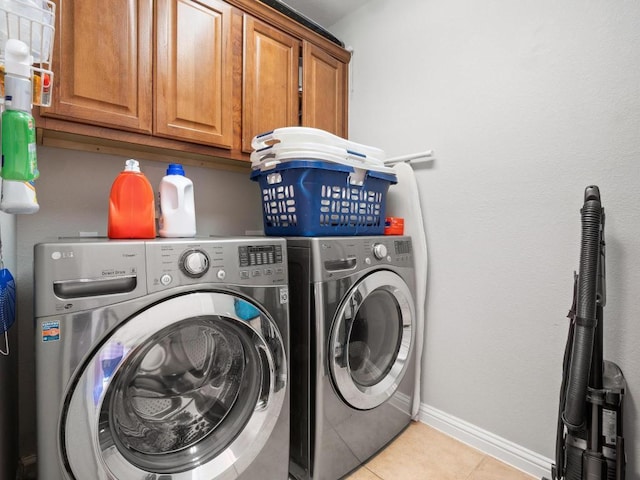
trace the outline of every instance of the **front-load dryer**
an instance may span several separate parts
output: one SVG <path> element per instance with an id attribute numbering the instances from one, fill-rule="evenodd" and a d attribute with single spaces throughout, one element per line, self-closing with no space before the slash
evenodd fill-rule
<path id="1" fill-rule="evenodd" d="M 409 425 L 412 399 L 414 394 L 415 348 L 414 268 L 410 237 L 374 236 L 373 237 L 287 238 L 291 304 L 291 413 L 290 474 L 298 480 L 335 480 L 357 468 L 386 445 Z"/>
<path id="2" fill-rule="evenodd" d="M 287 479 L 289 434 L 288 327 L 288 297 L 286 247 L 283 239 L 242 237 L 225 239 L 181 239 L 142 241 L 76 240 L 37 244 L 35 248 L 35 287 L 38 459 L 38 479 L 163 480 Z"/>

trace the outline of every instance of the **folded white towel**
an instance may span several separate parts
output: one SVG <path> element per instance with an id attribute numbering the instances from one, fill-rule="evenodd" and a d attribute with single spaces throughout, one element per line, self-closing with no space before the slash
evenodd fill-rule
<path id="1" fill-rule="evenodd" d="M 408 163 L 402 162 L 394 166 L 398 181 L 397 185 L 391 187 L 387 196 L 386 215 L 404 218 L 404 234 L 411 236 L 415 265 L 415 278 L 416 296 L 415 300 L 416 318 L 416 338 L 415 348 L 416 354 L 415 389 L 411 413 L 413 419 L 418 420 L 419 411 L 421 400 L 421 369 L 424 339 L 425 308 L 427 275 L 427 244 L 420 201 L 418 186 L 413 169 Z"/>

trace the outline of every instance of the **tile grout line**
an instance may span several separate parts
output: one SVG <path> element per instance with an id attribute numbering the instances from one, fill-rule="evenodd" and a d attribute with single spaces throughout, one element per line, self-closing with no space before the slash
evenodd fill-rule
<path id="1" fill-rule="evenodd" d="M 371 470 L 365 465 L 364 468 L 368 471 L 375 477 L 378 479 L 383 480 L 388 480 L 380 476 L 376 473 Z"/>
<path id="2" fill-rule="evenodd" d="M 474 473 L 476 473 L 482 464 L 487 460 L 488 456 L 487 454 L 483 454 L 482 458 L 480 460 L 477 465 L 473 468 L 465 478 L 465 480 L 469 480 L 473 477 Z M 459 442 L 463 445 L 468 448 L 474 448 L 468 445 L 467 445 L 462 442 Z"/>

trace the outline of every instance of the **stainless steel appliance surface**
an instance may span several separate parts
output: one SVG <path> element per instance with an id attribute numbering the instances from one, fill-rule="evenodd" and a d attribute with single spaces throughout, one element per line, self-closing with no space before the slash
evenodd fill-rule
<path id="1" fill-rule="evenodd" d="M 291 414 L 290 475 L 298 480 L 335 480 L 357 468 L 385 446 L 409 425 L 412 397 L 414 393 L 415 347 L 414 269 L 410 237 L 379 236 L 362 237 L 287 238 L 291 307 Z"/>
<path id="2" fill-rule="evenodd" d="M 111 240 L 89 239 L 62 240 L 35 245 L 35 286 L 38 466 L 39 480 L 84 479 L 106 480 L 287 479 L 289 454 L 288 299 L 286 245 L 284 239 L 259 237 L 205 239 Z"/>

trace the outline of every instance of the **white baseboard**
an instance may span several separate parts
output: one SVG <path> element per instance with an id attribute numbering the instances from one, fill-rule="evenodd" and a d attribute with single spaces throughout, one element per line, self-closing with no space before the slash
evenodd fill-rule
<path id="1" fill-rule="evenodd" d="M 550 477 L 550 471 L 552 460 L 469 423 L 423 403 L 420 408 L 419 420 L 424 423 L 478 450 L 537 478 Z"/>

